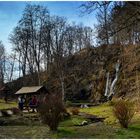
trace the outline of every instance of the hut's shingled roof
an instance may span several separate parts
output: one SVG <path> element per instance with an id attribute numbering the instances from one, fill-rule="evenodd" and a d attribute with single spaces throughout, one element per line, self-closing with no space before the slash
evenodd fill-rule
<path id="1" fill-rule="evenodd" d="M 14 94 L 23 94 L 34 93 L 41 89 L 42 88 L 44 87 L 42 86 L 34 86 L 30 87 L 23 87 Z"/>

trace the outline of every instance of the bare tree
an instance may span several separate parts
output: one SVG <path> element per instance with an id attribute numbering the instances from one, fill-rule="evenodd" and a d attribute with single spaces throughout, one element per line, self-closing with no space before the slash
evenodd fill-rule
<path id="1" fill-rule="evenodd" d="M 66 49 L 64 43 L 64 39 L 65 39 L 64 37 L 66 29 L 66 20 L 63 18 L 59 17 L 55 17 L 54 19 L 55 27 L 53 31 L 54 35 L 54 43 L 53 47 L 54 63 L 56 64 L 56 68 L 58 75 L 61 85 L 62 93 L 62 100 L 64 103 L 65 95 L 65 91 L 64 76 L 64 66 L 65 66 L 64 62 L 64 58 L 66 51 Z"/>
<path id="2" fill-rule="evenodd" d="M 0 85 L 1 87 L 4 83 L 4 78 L 5 64 L 5 49 L 3 44 L 0 40 Z"/>
<path id="3" fill-rule="evenodd" d="M 96 1 L 92 2 L 85 2 L 85 3 L 81 5 L 82 12 L 85 13 L 91 14 L 92 12 L 96 12 L 97 19 L 98 23 L 96 26 L 97 30 L 97 35 L 98 33 L 97 37 L 99 44 L 105 44 L 109 45 L 109 21 L 108 23 L 109 19 L 109 14 L 112 3 L 113 2 L 107 1 Z"/>
<path id="4" fill-rule="evenodd" d="M 22 17 L 18 23 L 16 28 L 14 30 L 10 36 L 10 40 L 14 47 L 12 48 L 15 50 L 16 54 L 16 58 L 14 58 L 18 61 L 19 71 L 19 76 L 21 72 L 24 77 L 28 74 L 34 76 L 34 75 L 38 76 L 38 85 L 42 84 L 41 83 L 41 72 L 44 71 L 46 72 L 48 77 L 52 74 L 53 69 L 55 69 L 57 77 L 60 82 L 62 94 L 62 99 L 64 102 L 65 94 L 65 75 L 67 67 L 65 61 L 69 55 L 72 55 L 76 52 L 84 48 L 92 46 L 92 29 L 89 27 L 87 27 L 79 25 L 72 24 L 68 24 L 66 18 L 62 17 L 55 16 L 51 16 L 47 8 L 37 5 L 27 5 L 24 10 L 23 13 Z"/>
<path id="5" fill-rule="evenodd" d="M 23 76 L 27 74 L 26 73 L 29 69 L 29 73 L 32 74 L 36 72 L 38 76 L 38 83 L 40 86 L 40 75 L 42 56 L 43 56 L 42 52 L 44 45 L 43 39 L 44 31 L 44 27 L 46 23 L 48 16 L 49 18 L 49 13 L 47 9 L 41 6 L 37 5 L 27 5 L 23 13 L 23 15 L 16 28 L 15 28 L 13 33 L 10 38 L 11 42 L 15 45 L 15 49 L 20 55 L 19 59 L 20 59 L 19 63 L 20 63 L 22 68 Z M 28 69 L 27 67 L 28 64 Z"/>
<path id="6" fill-rule="evenodd" d="M 17 54 L 13 53 L 11 54 L 7 56 L 6 55 L 5 63 L 6 61 L 5 68 L 5 78 L 6 82 L 12 82 L 15 77 L 16 79 L 15 74 L 16 76 L 15 71 L 17 70 L 16 67 L 16 55 Z"/>

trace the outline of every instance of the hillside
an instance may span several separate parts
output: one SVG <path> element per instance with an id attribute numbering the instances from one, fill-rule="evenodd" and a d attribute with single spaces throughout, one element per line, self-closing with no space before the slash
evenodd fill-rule
<path id="1" fill-rule="evenodd" d="M 140 62 L 139 63 L 140 57 L 140 46 L 127 46 L 113 45 L 108 46 L 101 46 L 97 48 L 87 48 L 80 51 L 70 56 L 64 60 L 65 67 L 64 74 L 64 78 L 66 98 L 69 100 L 88 100 L 94 102 L 100 100 L 103 96 L 105 92 L 106 81 L 107 77 L 106 76 L 108 71 L 110 74 L 110 82 L 114 80 L 115 74 L 115 65 L 119 59 L 120 63 L 120 68 L 119 73 L 118 80 L 115 86 L 115 92 L 114 97 L 119 97 L 135 99 L 139 96 Z M 50 91 L 55 92 L 61 93 L 61 85 L 55 67 L 52 66 L 51 72 L 48 76 L 46 71 L 40 74 L 41 78 L 41 82 L 48 87 Z M 32 76 L 30 74 L 29 76 L 20 78 L 9 84 L 13 90 L 14 93 L 17 90 L 22 86 L 37 85 L 37 75 Z"/>
<path id="2" fill-rule="evenodd" d="M 140 57 L 139 53 L 140 49 L 139 46 L 108 46 L 110 47 L 104 46 L 100 46 L 102 47 L 95 48 L 85 49 L 68 59 L 67 63 L 68 69 L 65 79 L 67 84 L 66 91 L 69 94 L 76 94 L 81 93 L 80 90 L 85 90 L 85 94 L 86 93 L 90 94 L 90 100 L 94 101 L 99 99 L 105 94 L 106 76 L 107 72 L 111 72 L 110 73 L 111 80 L 112 82 L 115 76 L 115 65 L 117 62 L 117 60 L 119 60 L 121 65 L 120 68 L 118 80 L 115 87 L 115 97 L 123 97 L 136 99 L 139 93 L 139 89 L 140 67 L 140 61 L 139 63 Z"/>

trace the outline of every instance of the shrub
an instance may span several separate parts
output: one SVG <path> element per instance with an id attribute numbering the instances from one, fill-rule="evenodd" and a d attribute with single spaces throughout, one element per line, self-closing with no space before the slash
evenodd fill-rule
<path id="1" fill-rule="evenodd" d="M 17 108 L 15 107 L 11 109 L 14 115 L 15 114 L 16 115 L 21 113 L 21 111 Z"/>
<path id="2" fill-rule="evenodd" d="M 116 103 L 114 106 L 114 112 L 115 116 L 119 121 L 120 125 L 124 128 L 128 128 L 128 126 L 134 114 L 134 106 L 131 102 L 122 100 L 121 100 L 117 102 Z"/>
<path id="3" fill-rule="evenodd" d="M 73 108 L 69 111 L 74 115 L 78 115 L 79 113 L 79 109 L 77 108 Z"/>
<path id="4" fill-rule="evenodd" d="M 38 111 L 40 115 L 41 120 L 43 123 L 48 125 L 51 131 L 57 131 L 58 126 L 60 121 L 61 121 L 63 115 L 66 111 L 66 110 L 61 99 L 58 96 L 49 94 L 49 95 L 46 96 L 43 101 L 39 106 Z"/>

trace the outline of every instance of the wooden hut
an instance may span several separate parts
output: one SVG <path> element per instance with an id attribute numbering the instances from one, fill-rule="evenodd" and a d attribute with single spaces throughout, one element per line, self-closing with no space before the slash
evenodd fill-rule
<path id="1" fill-rule="evenodd" d="M 15 94 L 19 96 L 21 96 L 21 95 L 25 97 L 30 97 L 36 95 L 38 99 L 40 99 L 44 97 L 45 95 L 49 93 L 46 87 L 44 86 L 32 86 L 30 87 L 23 87 L 16 92 Z"/>

